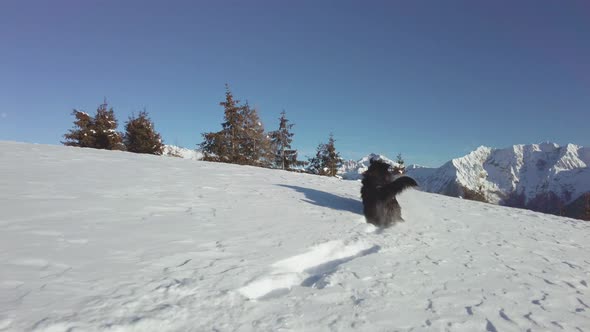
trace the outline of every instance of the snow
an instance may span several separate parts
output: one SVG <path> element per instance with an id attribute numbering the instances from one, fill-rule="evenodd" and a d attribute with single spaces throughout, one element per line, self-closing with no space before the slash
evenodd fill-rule
<path id="1" fill-rule="evenodd" d="M 365 223 L 359 198 L 360 183 L 299 173 L 122 152 L 5 142 L 0 144 L 0 331 L 199 331 L 356 330 L 360 331 L 423 330 L 443 331 L 588 330 L 590 326 L 590 243 L 590 224 L 581 221 L 410 190 L 398 196 L 405 222 L 383 231 Z"/>
<path id="2" fill-rule="evenodd" d="M 365 157 L 364 157 L 357 161 L 351 160 L 343 162 L 342 166 L 337 171 L 338 175 L 344 179 L 349 180 L 358 180 L 362 179 L 362 175 L 368 168 L 372 159 L 381 160 L 393 166 L 399 166 L 399 164 L 393 161 L 382 155 L 371 153 Z"/>
<path id="3" fill-rule="evenodd" d="M 318 286 L 318 280 L 327 273 L 333 270 L 339 265 L 354 258 L 362 256 L 378 251 L 380 247 L 376 245 L 371 245 L 361 242 L 348 245 L 339 240 L 334 240 L 323 243 L 310 249 L 307 253 L 295 256 L 273 264 L 274 271 L 261 279 L 253 282 L 238 290 L 249 299 L 257 299 L 274 292 L 287 290 L 297 285 Z"/>
<path id="4" fill-rule="evenodd" d="M 423 191 L 439 193 L 449 193 L 450 188 L 456 183 L 473 190 L 483 188 L 489 202 L 500 203 L 512 193 L 523 194 L 526 202 L 541 194 L 553 192 L 566 204 L 570 203 L 590 190 L 590 156 L 589 149 L 572 144 L 561 146 L 557 144 L 547 142 L 542 144 L 516 145 L 502 149 L 496 149 L 482 146 L 465 156 L 451 160 L 439 168 L 407 168 L 407 174 L 417 179 Z"/>
<path id="5" fill-rule="evenodd" d="M 198 150 L 193 150 L 185 148 L 172 145 L 165 145 L 164 148 L 163 155 L 177 157 L 185 159 L 196 160 L 202 160 L 203 156 L 202 152 Z"/>

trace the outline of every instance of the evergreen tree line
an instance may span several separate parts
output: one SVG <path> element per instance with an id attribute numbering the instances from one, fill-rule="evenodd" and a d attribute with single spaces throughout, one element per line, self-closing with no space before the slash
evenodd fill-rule
<path id="1" fill-rule="evenodd" d="M 76 120 L 74 122 L 74 128 L 70 129 L 64 136 L 65 140 L 61 143 L 67 146 L 72 146 L 90 148 L 127 151 L 137 153 L 141 153 L 161 155 L 164 147 L 160 134 L 155 131 L 153 123 L 145 110 L 140 112 L 138 116 L 132 114 L 125 124 L 125 133 L 117 132 L 118 122 L 112 108 L 108 108 L 106 101 L 99 106 L 94 117 L 84 112 L 74 109 L 72 113 Z"/>
<path id="2" fill-rule="evenodd" d="M 340 156 L 336 151 L 334 138 L 331 134 L 328 143 L 319 145 L 315 156 L 310 158 L 306 161 L 299 160 L 297 150 L 292 148 L 294 134 L 292 130 L 294 124 L 287 119 L 285 111 L 280 114 L 278 130 L 266 132 L 256 109 L 250 106 L 248 102 L 241 104 L 239 100 L 235 99 L 229 88 L 226 84 L 225 100 L 220 103 L 224 110 L 224 116 L 220 131 L 203 133 L 203 142 L 199 145 L 204 155 L 204 160 L 287 170 L 294 171 L 302 171 L 304 166 L 309 165 L 307 171 L 320 175 L 335 176 L 337 169 L 341 164 L 342 160 Z"/>
<path id="3" fill-rule="evenodd" d="M 220 103 L 224 111 L 221 131 L 202 133 L 203 141 L 199 144 L 204 156 L 204 160 L 211 161 L 296 171 L 306 171 L 317 175 L 335 176 L 342 159 L 336 150 L 334 136 L 330 134 L 328 142 L 319 144 L 314 155 L 306 161 L 299 160 L 298 151 L 292 148 L 294 134 L 292 130 L 294 124 L 287 119 L 285 111 L 280 114 L 278 130 L 266 132 L 256 110 L 246 102 L 242 104 L 235 98 L 226 84 L 225 100 Z M 146 111 L 140 112 L 138 116 L 131 115 L 125 125 L 125 133 L 117 132 L 118 124 L 113 109 L 109 108 L 106 101 L 98 107 L 94 116 L 75 109 L 72 114 L 75 118 L 74 127 L 64 135 L 63 145 L 101 149 L 118 150 L 159 155 L 163 153 L 164 147 L 160 134 L 155 131 L 154 125 Z"/>

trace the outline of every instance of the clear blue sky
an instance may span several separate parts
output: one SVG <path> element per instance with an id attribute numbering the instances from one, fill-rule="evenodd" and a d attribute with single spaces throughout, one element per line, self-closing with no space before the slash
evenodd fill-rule
<path id="1" fill-rule="evenodd" d="M 93 113 L 105 96 L 117 114 L 121 126 L 131 112 L 147 109 L 166 143 L 194 148 L 201 140 L 201 132 L 220 130 L 224 84 L 229 83 L 236 97 L 257 106 L 267 130 L 275 130 L 282 109 L 296 125 L 294 146 L 307 156 L 333 131 L 342 156 L 353 160 L 374 151 L 392 157 L 402 151 L 407 162 L 436 166 L 480 146 L 505 147 L 513 144 L 549 141 L 590 146 L 590 2 L 584 1 L 270 1 L 152 1 L 145 0 L 69 1 L 60 0 L 44 1 L 3 0 L 0 5 L 0 140 L 58 144 L 72 124 L 71 110 L 75 108 Z"/>

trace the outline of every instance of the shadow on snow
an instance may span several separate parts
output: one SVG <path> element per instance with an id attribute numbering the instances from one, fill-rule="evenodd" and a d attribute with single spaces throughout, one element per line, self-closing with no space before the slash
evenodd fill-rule
<path id="1" fill-rule="evenodd" d="M 302 201 L 318 206 L 330 208 L 335 210 L 346 211 L 362 215 L 362 202 L 356 199 L 343 197 L 330 193 L 318 190 L 296 186 L 279 184 L 278 186 L 288 188 L 304 194 L 306 199 L 302 199 Z"/>

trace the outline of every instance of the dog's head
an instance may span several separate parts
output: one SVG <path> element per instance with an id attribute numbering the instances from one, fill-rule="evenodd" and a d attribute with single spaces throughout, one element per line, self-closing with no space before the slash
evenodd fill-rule
<path id="1" fill-rule="evenodd" d="M 374 160 L 374 159 L 370 161 L 370 165 L 367 171 L 362 175 L 366 179 L 370 179 L 373 183 L 377 184 L 382 185 L 392 182 L 394 178 L 394 174 L 392 172 L 392 166 L 386 163 L 381 160 Z"/>

